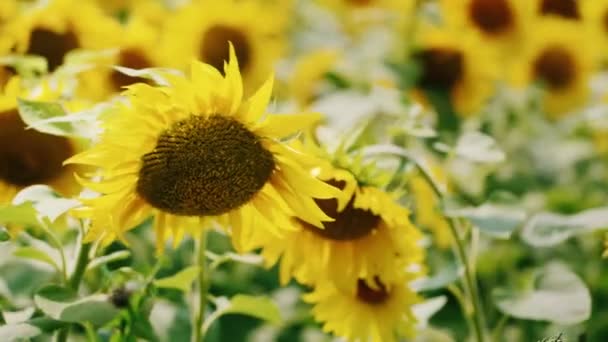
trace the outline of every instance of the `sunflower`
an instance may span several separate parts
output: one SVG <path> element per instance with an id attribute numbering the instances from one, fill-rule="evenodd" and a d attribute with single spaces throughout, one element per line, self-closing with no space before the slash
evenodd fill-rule
<path id="1" fill-rule="evenodd" d="M 331 283 L 321 283 L 315 286 L 312 292 L 303 296 L 304 301 L 313 304 L 312 312 L 315 319 L 323 324 L 323 330 L 350 341 L 388 342 L 399 341 L 399 337 L 412 335 L 416 320 L 410 307 L 420 301 L 418 296 L 406 283 L 403 279 L 389 283 L 383 282 L 377 279 L 370 281 L 357 280 L 351 290 L 346 291 L 338 288 Z"/>
<path id="2" fill-rule="evenodd" d="M 495 82 L 497 78 L 498 70 L 494 62 L 493 51 L 485 47 L 475 35 L 465 34 L 461 31 L 452 29 L 448 27 L 443 28 L 425 27 L 420 34 L 419 49 L 413 53 L 412 57 L 419 66 L 419 76 L 414 87 L 423 93 L 438 92 L 447 94 L 455 108 L 458 115 L 463 116 L 468 116 L 477 112 L 493 92 Z"/>
<path id="3" fill-rule="evenodd" d="M 531 2 L 527 0 L 469 0 L 461 1 L 441 0 L 441 12 L 446 16 L 445 20 L 448 26 L 452 27 L 469 28 L 478 33 L 484 38 L 486 42 L 495 44 L 499 47 L 506 49 L 512 48 L 521 41 L 524 28 L 529 21 L 531 12 L 530 7 Z"/>
<path id="4" fill-rule="evenodd" d="M 245 85 L 245 93 L 249 94 L 260 86 L 272 70 L 276 61 L 283 53 L 286 37 L 285 27 L 288 19 L 287 14 L 280 11 L 281 7 L 264 5 L 257 1 L 244 1 L 227 0 L 223 1 L 206 1 L 194 2 L 183 7 L 167 20 L 166 28 L 164 32 L 160 50 L 165 52 L 164 64 L 182 69 L 186 67 L 193 57 L 213 66 L 218 70 L 222 70 L 224 60 L 228 58 L 228 41 L 233 44 L 238 58 Z"/>
<path id="5" fill-rule="evenodd" d="M 62 162 L 81 149 L 83 144 L 79 141 L 44 133 L 31 129 L 26 129 L 27 125 L 22 121 L 17 108 L 17 97 L 21 98 L 40 101 L 51 101 L 59 99 L 61 91 L 50 86 L 48 82 L 42 82 L 31 90 L 26 90 L 21 84 L 20 78 L 15 76 L 10 79 L 0 95 L 0 203 L 8 203 L 18 191 L 28 186 L 36 184 L 46 184 L 66 196 L 75 195 L 80 188 L 72 175 L 77 169 L 73 166 L 63 166 Z"/>
<path id="6" fill-rule="evenodd" d="M 546 17 L 538 20 L 533 31 L 529 32 L 528 39 L 522 48 L 521 57 L 513 64 L 513 83 L 518 86 L 526 86 L 538 81 L 544 88 L 544 109 L 553 117 L 557 117 L 582 104 L 588 99 L 589 91 L 589 77 L 597 65 L 596 49 L 590 44 L 589 37 L 581 34 L 583 28 L 580 23 L 553 17 Z"/>
<path id="7" fill-rule="evenodd" d="M 16 52 L 43 56 L 47 59 L 49 71 L 53 71 L 63 63 L 66 54 L 75 49 L 101 49 L 115 46 L 120 36 L 118 23 L 110 17 L 105 15 L 92 3 L 72 0 L 52 0 L 24 11 L 6 24 L 5 31 L 13 40 L 13 48 Z"/>
<path id="8" fill-rule="evenodd" d="M 104 243 L 119 237 L 150 215 L 154 216 L 158 246 L 161 250 L 169 228 L 177 244 L 183 233 L 199 228 L 200 219 L 215 218 L 230 225 L 235 241 L 240 241 L 243 229 L 266 228 L 278 234 L 291 226 L 287 218 L 294 215 L 311 224 L 321 227 L 321 221 L 329 219 L 316 205 L 312 198 L 330 198 L 339 193 L 335 189 L 307 174 L 300 163 L 309 161 L 306 156 L 278 141 L 319 120 L 316 115 L 263 115 L 272 90 L 272 77 L 246 102 L 242 101 L 242 81 L 234 49 L 230 47 L 230 60 L 224 67 L 225 77 L 211 65 L 198 62 L 192 62 L 189 78 L 172 74 L 165 75 L 169 86 L 156 86 L 140 83 L 129 86 L 125 93 L 130 101 L 117 104 L 117 109 L 102 119 L 104 131 L 98 144 L 89 150 L 73 157 L 67 162 L 91 165 L 101 168 L 100 180 L 82 180 L 83 184 L 100 193 L 99 197 L 84 200 L 86 207 L 81 210 L 82 215 L 92 218 L 92 224 L 87 236 L 88 241 L 101 238 Z"/>
<path id="9" fill-rule="evenodd" d="M 83 73 L 79 91 L 83 97 L 101 100 L 118 93 L 127 86 L 139 82 L 146 82 L 144 78 L 130 76 L 115 69 L 111 66 L 119 66 L 134 69 L 152 68 L 160 65 L 160 57 L 156 48 L 159 32 L 158 28 L 153 26 L 137 14 L 133 14 L 121 28 L 120 41 L 113 53 L 103 56 L 94 62 L 96 67 Z"/>
<path id="10" fill-rule="evenodd" d="M 595 0 L 593 1 L 586 1 L 581 4 L 581 9 L 583 17 L 583 20 L 592 35 L 600 42 L 601 46 L 606 46 L 608 43 L 608 0 Z M 603 61 L 606 61 L 608 55 L 604 49 L 601 49 Z"/>
<path id="11" fill-rule="evenodd" d="M 311 102 L 317 98 L 319 94 L 319 89 L 322 85 L 322 81 L 324 77 L 338 61 L 339 54 L 336 50 L 330 49 L 323 49 L 311 53 L 304 56 L 295 63 L 293 75 L 289 78 L 289 93 L 300 107 L 305 107 L 311 104 Z"/>
<path id="12" fill-rule="evenodd" d="M 262 254 L 268 267 L 279 261 L 281 283 L 287 283 L 292 276 L 301 283 L 309 285 L 330 281 L 340 288 L 352 286 L 357 279 L 371 279 L 379 275 L 380 280 L 389 282 L 401 275 L 408 266 L 420 263 L 423 258 L 423 251 L 419 244 L 421 237 L 420 233 L 408 220 L 409 212 L 397 203 L 395 197 L 369 182 L 362 172 L 352 172 L 344 168 L 333 166 L 328 162 L 318 164 L 313 171 L 321 180 L 341 190 L 342 196 L 335 199 L 317 199 L 316 202 L 328 217 L 335 220 L 331 222 L 323 222 L 322 230 L 297 218 L 293 219 L 295 229 L 287 232 L 281 236 L 274 236 L 262 231 L 251 235 L 252 247 L 262 247 Z M 352 170 L 362 169 L 353 164 Z M 355 178 L 355 173 L 359 175 L 359 179 Z"/>
<path id="13" fill-rule="evenodd" d="M 581 3 L 588 2 L 597 2 L 597 0 L 590 1 L 572 0 L 535 0 L 531 2 L 536 4 L 535 11 L 539 16 L 551 16 L 569 20 L 580 20 L 582 16 L 581 15 Z"/>

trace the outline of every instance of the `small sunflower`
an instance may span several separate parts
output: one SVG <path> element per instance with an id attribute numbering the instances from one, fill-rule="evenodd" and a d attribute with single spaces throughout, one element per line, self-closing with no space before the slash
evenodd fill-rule
<path id="1" fill-rule="evenodd" d="M 530 6 L 531 2 L 527 0 L 470 0 L 460 1 L 442 0 L 441 5 L 442 13 L 446 16 L 445 20 L 448 26 L 453 27 L 458 27 L 469 28 L 481 34 L 486 42 L 502 45 L 506 48 L 511 47 L 521 41 L 523 28 L 530 19 Z"/>
<path id="2" fill-rule="evenodd" d="M 16 16 L 5 25 L 5 34 L 12 38 L 12 47 L 16 52 L 46 57 L 49 70 L 53 71 L 63 63 L 65 55 L 69 52 L 76 49 L 102 49 L 112 47 L 116 45 L 120 36 L 119 24 L 112 18 L 103 14 L 100 9 L 89 2 L 70 0 L 51 0 L 40 5 L 22 11 L 20 15 Z"/>
<path id="3" fill-rule="evenodd" d="M 531 2 L 535 4 L 535 11 L 537 15 L 542 16 L 551 16 L 558 17 L 563 19 L 572 20 L 579 20 L 582 18 L 581 7 L 581 3 L 588 2 L 596 2 L 597 0 L 588 1 L 574 0 L 535 0 Z"/>
<path id="4" fill-rule="evenodd" d="M 312 292 L 303 296 L 304 301 L 313 304 L 312 312 L 315 319 L 323 324 L 323 330 L 350 341 L 388 342 L 399 341 L 400 337 L 412 335 L 416 320 L 410 307 L 420 301 L 416 293 L 406 284 L 406 280 L 385 283 L 377 279 L 370 281 L 356 280 L 356 286 L 351 286 L 352 290 L 346 291 L 338 288 L 331 283 L 321 283 L 315 286 Z"/>
<path id="5" fill-rule="evenodd" d="M 587 36 L 581 34 L 583 28 L 580 23 L 552 17 L 540 18 L 530 33 L 522 50 L 521 57 L 514 63 L 513 72 L 514 83 L 519 86 L 526 86 L 538 81 L 544 87 L 544 108 L 553 117 L 559 116 L 571 110 L 585 102 L 588 98 L 589 92 L 589 81 L 590 75 L 597 66 L 596 50 L 592 47 Z"/>
<path id="6" fill-rule="evenodd" d="M 596 39 L 600 42 L 601 46 L 606 46 L 608 43 L 608 0 L 595 0 L 593 1 L 586 1 L 581 4 L 584 22 L 587 26 L 591 34 L 595 35 Z M 605 49 L 602 49 L 602 57 L 605 62 L 608 58 L 608 54 Z"/>
<path id="7" fill-rule="evenodd" d="M 329 49 L 324 49 L 316 51 L 304 56 L 296 62 L 293 74 L 289 80 L 289 93 L 300 107 L 305 107 L 311 104 L 312 101 L 318 97 L 320 88 L 324 77 L 338 61 L 339 55 L 337 51 Z"/>
<path id="8" fill-rule="evenodd" d="M 459 116 L 468 116 L 477 112 L 493 92 L 495 82 L 497 78 L 498 69 L 494 62 L 493 51 L 485 47 L 475 35 L 467 35 L 460 31 L 451 29 L 447 27 L 443 28 L 427 27 L 421 33 L 420 37 L 419 48 L 413 55 L 414 61 L 419 65 L 420 71 L 416 84 L 416 89 L 426 92 L 430 91 L 447 93 Z"/>
<path id="9" fill-rule="evenodd" d="M 22 121 L 17 108 L 17 97 L 41 101 L 53 101 L 59 98 L 60 92 L 50 87 L 48 83 L 43 82 L 31 90 L 24 89 L 21 85 L 21 80 L 15 76 L 9 80 L 0 97 L 0 203 L 8 203 L 18 191 L 28 186 L 36 184 L 46 184 L 66 196 L 75 195 L 80 188 L 72 175 L 77 169 L 73 166 L 63 166 L 62 162 L 83 148 L 81 142 L 63 137 L 44 133 L 31 129 L 26 129 L 27 125 Z"/>
<path id="10" fill-rule="evenodd" d="M 350 286 L 358 279 L 371 279 L 379 275 L 380 280 L 390 282 L 400 275 L 407 267 L 422 262 L 423 252 L 420 245 L 421 233 L 410 223 L 408 210 L 396 203 L 395 197 L 364 180 L 361 175 L 359 180 L 348 169 L 332 166 L 328 163 L 321 163 L 313 170 L 318 178 L 342 191 L 342 196 L 335 199 L 317 199 L 316 202 L 326 215 L 332 218 L 333 222 L 323 222 L 322 230 L 296 218 L 293 220 L 295 229 L 280 236 L 275 236 L 262 232 L 252 238 L 253 247 L 262 247 L 262 253 L 269 267 L 280 259 L 280 281 L 285 284 L 292 276 L 301 283 L 309 285 L 329 281 L 342 288 Z M 352 170 L 359 168 L 353 164 Z"/>
<path id="11" fill-rule="evenodd" d="M 264 5 L 257 1 L 244 1 L 227 0 L 223 1 L 204 1 L 194 2 L 185 6 L 168 18 L 160 49 L 166 53 L 164 62 L 168 65 L 179 68 L 185 68 L 192 59 L 198 59 L 213 66 L 218 70 L 222 70 L 224 60 L 228 58 L 228 42 L 232 43 L 239 61 L 240 68 L 245 84 L 245 92 L 249 94 L 260 86 L 274 67 L 274 63 L 283 54 L 286 38 L 285 34 L 286 14 L 280 11 L 281 7 Z"/>
<path id="12" fill-rule="evenodd" d="M 268 228 L 278 234 L 290 228 L 288 217 L 294 215 L 316 226 L 321 226 L 321 221 L 329 219 L 316 205 L 312 198 L 332 198 L 339 192 L 304 172 L 301 162 L 307 162 L 307 157 L 278 141 L 319 120 L 316 115 L 264 115 L 272 89 L 272 77 L 247 101 L 242 101 L 242 81 L 234 49 L 230 47 L 230 60 L 224 67 L 225 78 L 214 66 L 198 62 L 192 62 L 189 78 L 166 74 L 168 86 L 153 86 L 140 83 L 129 86 L 125 93 L 130 101 L 117 104 L 117 109 L 102 119 L 104 131 L 98 144 L 91 149 L 73 157 L 67 162 L 90 165 L 101 168 L 100 180 L 82 180 L 83 184 L 100 193 L 100 197 L 84 200 L 86 205 L 81 214 L 92 218 L 92 225 L 87 236 L 88 241 L 100 238 L 105 242 L 123 238 L 123 234 L 149 216 L 154 216 L 158 248 L 162 249 L 164 239 L 170 229 L 176 243 L 185 232 L 200 228 L 199 218 L 215 218 L 230 225 L 235 241 L 240 241 L 243 230 Z"/>

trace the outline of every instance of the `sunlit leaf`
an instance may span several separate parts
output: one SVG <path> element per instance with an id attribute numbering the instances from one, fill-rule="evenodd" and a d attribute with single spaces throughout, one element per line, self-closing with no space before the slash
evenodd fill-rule
<path id="1" fill-rule="evenodd" d="M 480 229 L 480 231 L 496 238 L 508 239 L 511 235 L 526 219 L 526 212 L 521 209 L 509 206 L 505 206 L 496 204 L 484 204 L 478 207 L 470 207 L 446 210 L 446 215 L 452 217 L 461 217 L 470 220 L 473 225 Z"/>
<path id="2" fill-rule="evenodd" d="M 51 266 L 58 271 L 60 271 L 60 268 L 54 260 L 53 258 L 43 251 L 39 249 L 29 246 L 21 247 L 17 249 L 13 252 L 13 256 L 14 255 L 21 258 L 33 260 L 42 262 L 47 264 Z"/>
<path id="3" fill-rule="evenodd" d="M 242 314 L 254 317 L 268 321 L 272 323 L 277 323 L 281 321 L 280 313 L 275 303 L 267 297 L 261 296 L 237 295 L 230 300 L 230 305 L 223 310 L 224 314 L 229 313 Z"/>
<path id="4" fill-rule="evenodd" d="M 506 314 L 517 318 L 552 322 L 567 325 L 576 324 L 589 319 L 591 312 L 591 296 L 589 290 L 579 277 L 563 265 L 557 263 L 553 263 L 548 265 L 537 274 L 533 282 L 534 287 L 526 290 L 516 291 L 505 289 L 496 289 L 493 293 L 494 301 L 499 310 Z"/>
<path id="5" fill-rule="evenodd" d="M 424 327 L 428 325 L 428 323 L 432 316 L 433 316 L 443 308 L 447 302 L 447 297 L 442 295 L 435 297 L 426 299 L 424 302 L 416 304 L 412 306 L 412 311 L 417 320 L 418 326 Z"/>
<path id="6" fill-rule="evenodd" d="M 87 270 L 94 269 L 102 265 L 112 262 L 126 259 L 131 256 L 131 252 L 127 250 L 123 250 L 115 252 L 110 254 L 98 257 L 92 260 L 87 266 Z"/>
<path id="7" fill-rule="evenodd" d="M 34 208 L 40 216 L 48 218 L 53 223 L 57 218 L 69 210 L 79 205 L 80 204 L 79 200 L 63 198 L 51 188 L 45 185 L 33 185 L 22 190 L 13 198 L 13 203 L 18 205 L 23 204 L 32 203 Z"/>
<path id="8" fill-rule="evenodd" d="M 60 104 L 56 102 L 50 102 L 34 101 L 22 99 L 18 99 L 18 107 L 21 118 L 27 124 L 29 129 L 33 128 L 38 131 L 49 134 L 61 136 L 70 136 L 74 135 L 74 130 L 71 124 L 65 122 L 53 123 L 49 123 L 44 120 L 56 117 L 62 117 L 66 116 L 66 112 Z"/>
<path id="9" fill-rule="evenodd" d="M 0 242 L 4 242 L 9 240 L 11 236 L 5 227 L 0 226 Z"/>
<path id="10" fill-rule="evenodd" d="M 139 78 L 148 79 L 159 85 L 167 85 L 168 83 L 164 75 L 170 74 L 174 74 L 177 72 L 171 69 L 165 68 L 154 68 L 134 69 L 121 66 L 114 66 L 114 69 L 119 72 L 128 76 Z"/>
<path id="11" fill-rule="evenodd" d="M 77 298 L 75 293 L 69 289 L 54 285 L 50 285 L 43 288 L 35 295 L 34 300 L 37 307 L 50 317 L 57 320 L 65 322 L 89 322 L 95 326 L 99 326 L 104 324 L 111 320 L 118 314 L 119 310 L 111 304 L 106 295 L 100 294 L 81 298 Z"/>
<path id="12" fill-rule="evenodd" d="M 0 224 L 13 224 L 33 226 L 37 226 L 39 223 L 36 211 L 30 202 L 17 205 L 8 205 L 0 206 Z"/>
<path id="13" fill-rule="evenodd" d="M 522 230 L 521 236 L 524 241 L 532 246 L 547 247 L 556 245 L 575 235 L 591 232 L 608 227 L 608 207 L 604 207 L 587 210 L 574 215 L 565 215 L 553 213 L 539 213 L 533 216 L 526 224 Z"/>
<path id="14" fill-rule="evenodd" d="M 468 132 L 461 136 L 458 141 L 454 150 L 457 155 L 472 161 L 482 163 L 497 163 L 505 160 L 505 153 L 496 145 L 496 141 L 491 137 L 479 132 Z"/>
<path id="15" fill-rule="evenodd" d="M 445 287 L 450 284 L 458 280 L 462 275 L 464 270 L 463 267 L 454 262 L 444 265 L 437 271 L 437 273 L 425 278 L 422 278 L 413 282 L 411 286 L 417 290 L 415 291 L 430 291 L 440 289 Z"/>
<path id="16" fill-rule="evenodd" d="M 37 336 L 43 333 L 41 329 L 33 325 L 26 323 L 19 323 L 17 324 L 12 324 L 0 326 L 0 341 L 12 342 L 13 341 L 21 341 L 28 340 Z"/>
<path id="17" fill-rule="evenodd" d="M 191 266 L 184 269 L 172 276 L 160 279 L 154 280 L 154 285 L 161 288 L 171 288 L 180 290 L 184 292 L 189 292 L 191 288 L 193 282 L 198 275 L 200 267 L 196 266 Z"/>
<path id="18" fill-rule="evenodd" d="M 258 318 L 275 324 L 281 322 L 281 317 L 279 309 L 273 301 L 267 297 L 263 296 L 252 296 L 239 294 L 229 299 L 225 297 L 219 297 L 214 300 L 216 307 L 216 309 L 205 322 L 203 327 L 203 331 L 207 331 L 213 322 L 221 316 L 228 314 L 240 314 Z"/>

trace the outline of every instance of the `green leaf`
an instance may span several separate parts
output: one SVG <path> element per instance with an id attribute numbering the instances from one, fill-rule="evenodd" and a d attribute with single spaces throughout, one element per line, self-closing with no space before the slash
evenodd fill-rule
<path id="1" fill-rule="evenodd" d="M 418 280 L 413 282 L 412 286 L 418 291 L 428 291 L 437 290 L 443 288 L 452 283 L 458 280 L 462 275 L 464 271 L 464 268 L 455 262 L 450 263 L 442 266 L 437 273 L 429 277 Z"/>
<path id="2" fill-rule="evenodd" d="M 569 238 L 576 235 L 591 232 L 608 227 L 608 207 L 603 207 L 584 211 L 574 215 L 564 215 L 553 213 L 539 213 L 533 216 L 526 224 L 522 230 L 521 236 L 524 242 L 536 247 L 547 247 L 556 245 L 563 242 Z"/>
<path id="3" fill-rule="evenodd" d="M 100 294 L 98 295 L 88 296 L 70 304 L 63 309 L 59 318 L 59 320 L 69 322 L 89 322 L 95 326 L 101 326 L 110 321 L 119 313 L 119 310 L 113 306 L 106 295 Z"/>
<path id="4" fill-rule="evenodd" d="M 447 297 L 443 295 L 435 297 L 426 299 L 424 302 L 416 304 L 412 306 L 412 312 L 416 318 L 419 326 L 425 327 L 428 325 L 431 318 L 433 316 L 443 308 L 447 302 Z"/>
<path id="5" fill-rule="evenodd" d="M 175 74 L 175 70 L 173 70 L 166 68 L 154 68 L 134 69 L 126 67 L 120 66 L 114 66 L 113 68 L 117 71 L 128 76 L 139 78 L 148 79 L 159 85 L 167 85 L 168 83 L 164 75 L 171 74 Z"/>
<path id="6" fill-rule="evenodd" d="M 37 214 L 34 208 L 31 203 L 25 203 L 17 205 L 10 205 L 0 206 L 0 224 L 12 224 L 32 226 L 37 226 L 40 224 L 37 218 Z"/>
<path id="7" fill-rule="evenodd" d="M 197 277 L 200 269 L 198 266 L 191 266 L 186 268 L 172 276 L 160 279 L 154 280 L 154 285 L 161 288 L 170 288 L 180 290 L 186 293 L 190 291 L 192 283 Z"/>
<path id="8" fill-rule="evenodd" d="M 75 135 L 73 126 L 66 122 L 48 122 L 48 119 L 59 117 L 65 117 L 67 114 L 61 105 L 56 102 L 51 102 L 33 101 L 22 99 L 18 99 L 18 107 L 21 118 L 28 126 L 28 129 L 31 128 L 44 133 L 61 136 L 71 136 Z"/>
<path id="9" fill-rule="evenodd" d="M 87 266 L 87 270 L 91 270 L 96 268 L 102 265 L 112 262 L 126 259 L 131 256 L 131 252 L 127 250 L 122 250 L 116 252 L 93 259 Z"/>
<path id="10" fill-rule="evenodd" d="M 30 339 L 36 337 L 42 333 L 41 329 L 33 325 L 26 323 L 20 323 L 18 324 L 12 324 L 0 326 L 0 341 L 12 342 L 13 341 L 21 341 Z"/>
<path id="11" fill-rule="evenodd" d="M 571 325 L 579 323 L 589 319 L 591 312 L 591 296 L 589 290 L 581 279 L 574 273 L 564 266 L 558 263 L 552 263 L 536 274 L 533 288 L 525 290 L 515 291 L 508 289 L 500 288 L 493 291 L 494 301 L 499 310 L 504 313 L 517 318 L 552 322 L 558 324 Z"/>
<path id="12" fill-rule="evenodd" d="M 206 319 L 202 329 L 205 333 L 214 321 L 218 319 L 221 316 L 227 314 L 240 314 L 258 318 L 274 324 L 281 322 L 281 316 L 278 308 L 274 302 L 267 297 L 263 296 L 253 296 L 240 294 L 233 297 L 229 300 L 225 297 L 214 298 L 214 302 L 216 306 L 216 310 Z"/>
<path id="13" fill-rule="evenodd" d="M 254 317 L 274 323 L 279 323 L 281 320 L 281 315 L 275 303 L 267 297 L 261 296 L 252 296 L 239 294 L 233 297 L 230 301 L 230 305 L 224 309 L 224 313 L 242 314 Z"/>
<path id="14" fill-rule="evenodd" d="M 27 78 L 37 75 L 43 74 L 47 72 L 47 62 L 45 58 L 40 56 L 26 55 L 8 55 L 0 58 L 0 65 L 5 65 L 12 66 L 17 72 L 17 74 Z"/>
<path id="15" fill-rule="evenodd" d="M 0 226 L 0 242 L 4 242 L 10 240 L 11 237 L 9 233 L 5 227 Z"/>
<path id="16" fill-rule="evenodd" d="M 89 322 L 96 326 L 100 326 L 112 320 L 120 311 L 111 304 L 106 295 L 101 294 L 89 296 L 82 298 L 76 298 L 74 292 L 66 288 L 55 285 L 51 285 L 43 288 L 35 295 L 34 300 L 38 308 L 52 318 L 60 321 L 73 323 L 80 322 Z"/>
<path id="17" fill-rule="evenodd" d="M 22 258 L 39 261 L 50 265 L 59 272 L 61 270 L 57 263 L 53 259 L 53 258 L 43 251 L 36 248 L 29 246 L 24 247 L 17 248 L 13 253 L 13 255 Z"/>
<path id="18" fill-rule="evenodd" d="M 509 206 L 494 204 L 484 204 L 478 207 L 470 207 L 454 209 L 446 209 L 445 214 L 450 217 L 462 217 L 470 220 L 472 224 L 479 228 L 481 232 L 485 233 L 493 237 L 503 239 L 508 239 L 511 235 L 526 219 L 526 212 L 521 209 Z"/>
<path id="19" fill-rule="evenodd" d="M 57 218 L 71 209 L 80 205 L 80 202 L 74 199 L 70 199 L 64 198 L 47 185 L 34 185 L 23 189 L 13 198 L 13 203 L 17 205 L 31 203 L 38 214 L 42 217 L 48 218 L 53 223 Z"/>

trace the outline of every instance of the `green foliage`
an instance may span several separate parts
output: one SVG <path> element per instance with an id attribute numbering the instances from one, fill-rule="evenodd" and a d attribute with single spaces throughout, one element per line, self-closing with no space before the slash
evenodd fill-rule
<path id="1" fill-rule="evenodd" d="M 494 300 L 498 308 L 504 313 L 516 318 L 547 321 L 565 325 L 573 325 L 589 319 L 591 312 L 591 296 L 589 290 L 583 281 L 575 274 L 563 265 L 552 263 L 537 272 L 527 281 L 528 285 L 522 289 L 515 289 L 497 288 L 493 293 Z"/>

